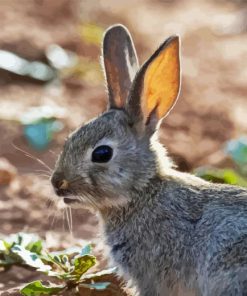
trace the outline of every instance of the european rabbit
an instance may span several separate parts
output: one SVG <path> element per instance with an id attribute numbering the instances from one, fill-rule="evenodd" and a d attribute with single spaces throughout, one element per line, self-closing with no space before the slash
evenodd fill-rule
<path id="1" fill-rule="evenodd" d="M 168 38 L 150 58 L 139 68 L 134 46 L 126 28 L 117 24 L 106 31 L 103 44 L 103 61 L 109 96 L 108 110 L 98 117 L 73 132 L 66 141 L 51 180 L 57 194 L 64 198 L 65 202 L 75 207 L 83 206 L 93 208 L 98 211 L 102 224 L 106 243 L 109 247 L 111 257 L 119 268 L 119 273 L 132 281 L 137 288 L 137 294 L 143 296 L 180 295 L 222 296 L 247 295 L 247 190 L 238 187 L 212 184 L 189 174 L 181 173 L 175 170 L 164 149 L 158 142 L 156 134 L 157 127 L 174 105 L 178 96 L 180 85 L 179 39 L 176 35 Z"/>

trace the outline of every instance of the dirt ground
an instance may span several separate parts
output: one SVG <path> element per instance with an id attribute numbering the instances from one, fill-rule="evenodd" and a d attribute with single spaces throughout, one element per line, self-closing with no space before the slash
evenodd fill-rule
<path id="1" fill-rule="evenodd" d="M 56 44 L 94 63 L 99 62 L 100 45 L 87 42 L 82 38 L 80 28 L 86 23 L 95 24 L 104 29 L 115 23 L 124 23 L 132 33 L 141 62 L 145 60 L 167 36 L 179 33 L 182 43 L 182 89 L 177 105 L 163 123 L 160 138 L 181 170 L 190 171 L 200 166 L 210 165 L 223 166 L 227 161 L 222 151 L 225 141 L 247 133 L 246 99 L 247 87 L 247 60 L 246 43 L 247 39 L 246 6 L 245 1 L 168 0 L 118 1 L 109 0 L 106 5 L 103 1 L 55 0 L 0 0 L 0 49 L 8 50 L 28 59 L 46 62 L 45 53 L 49 45 Z M 49 201 L 53 194 L 49 181 L 50 170 L 14 147 L 19 148 L 44 161 L 51 170 L 67 134 L 77 126 L 103 111 L 106 104 L 106 95 L 101 73 L 88 79 L 75 75 L 61 79 L 59 83 L 46 84 L 12 74 L 0 69 L 0 157 L 7 159 L 18 171 L 10 185 L 0 185 L 0 233 L 6 235 L 20 231 L 34 232 L 46 239 L 49 248 L 63 248 L 78 243 L 85 243 L 91 240 L 97 244 L 97 249 L 101 250 L 97 218 L 88 212 L 73 210 L 73 235 L 69 231 L 65 212 L 62 208 L 58 210 Z M 30 148 L 23 136 L 22 127 L 12 118 L 18 118 L 32 106 L 44 105 L 63 108 L 65 112 L 62 121 L 65 127 L 61 132 L 57 133 L 49 148 L 41 152 Z M 0 272 L 0 295 L 9 295 L 14 293 L 16 287 L 37 277 L 37 275 L 23 270 L 18 267 L 6 272 Z M 106 260 L 102 258 L 101 266 L 106 265 Z"/>

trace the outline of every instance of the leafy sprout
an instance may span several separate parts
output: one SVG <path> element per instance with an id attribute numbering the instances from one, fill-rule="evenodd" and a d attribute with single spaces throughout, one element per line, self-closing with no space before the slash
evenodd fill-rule
<path id="1" fill-rule="evenodd" d="M 245 187 L 247 187 L 247 136 L 243 136 L 236 139 L 230 140 L 225 144 L 225 148 L 224 150 L 226 155 L 231 159 L 233 168 L 227 168 L 203 167 L 198 168 L 194 171 L 196 175 L 204 179 L 217 183 L 223 183 Z"/>
<path id="2" fill-rule="evenodd" d="M 237 172 L 235 170 L 231 169 L 225 169 L 211 168 L 203 167 L 205 168 L 200 168 L 195 171 L 196 175 L 206 180 L 218 183 L 223 183 L 245 187 L 247 187 L 247 180 Z"/>
<path id="3" fill-rule="evenodd" d="M 41 239 L 35 235 L 23 233 L 19 233 L 0 240 L 0 267 L 9 268 L 16 264 L 28 267 L 45 274 L 55 281 L 55 283 L 49 282 L 44 283 L 39 280 L 26 284 L 20 291 L 22 295 L 27 296 L 50 295 L 55 295 L 63 291 L 69 290 L 73 290 L 77 291 L 79 287 L 97 290 L 105 290 L 112 284 L 109 282 L 102 281 L 103 276 L 112 274 L 115 272 L 115 268 L 109 269 L 94 273 L 87 273 L 96 263 L 96 257 L 92 253 L 92 246 L 89 244 L 82 248 L 77 247 L 57 252 L 49 252 L 43 248 L 43 245 Z"/>

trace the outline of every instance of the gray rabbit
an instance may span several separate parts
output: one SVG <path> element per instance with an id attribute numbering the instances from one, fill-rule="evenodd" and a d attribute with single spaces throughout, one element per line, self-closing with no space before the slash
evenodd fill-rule
<path id="1" fill-rule="evenodd" d="M 130 280 L 137 290 L 136 295 L 145 296 L 181 295 L 222 296 L 247 295 L 247 190 L 239 187 L 212 184 L 194 176 L 176 171 L 167 155 L 165 150 L 158 141 L 156 131 L 161 121 L 173 107 L 179 94 L 180 82 L 179 39 L 176 35 L 168 38 L 148 60 L 140 68 L 131 36 L 123 25 L 115 25 L 106 31 L 103 42 L 103 63 L 108 88 L 109 102 L 108 109 L 99 117 L 80 127 L 69 136 L 59 157 L 51 181 L 57 194 L 68 204 L 74 207 L 88 207 L 97 211 L 100 218 L 106 244 L 109 250 L 109 255 L 118 267 L 119 274 Z"/>

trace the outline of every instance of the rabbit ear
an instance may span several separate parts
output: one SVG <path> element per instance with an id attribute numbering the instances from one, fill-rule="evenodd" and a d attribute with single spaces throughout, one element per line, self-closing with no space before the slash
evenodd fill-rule
<path id="1" fill-rule="evenodd" d="M 178 36 L 173 36 L 168 38 L 142 67 L 138 73 L 134 81 L 127 105 L 127 109 L 134 123 L 136 122 L 140 123 L 140 121 L 146 125 L 152 123 L 154 130 L 159 120 L 165 117 L 174 105 L 178 97 L 180 86 L 180 69 L 179 46 L 179 40 Z"/>
<path id="2" fill-rule="evenodd" d="M 106 32 L 104 36 L 103 43 L 103 60 L 106 79 L 108 88 L 110 108 L 122 108 L 125 104 L 126 99 L 127 99 L 132 82 L 139 67 L 135 49 L 129 32 L 124 26 L 120 25 L 116 25 L 109 28 Z"/>

